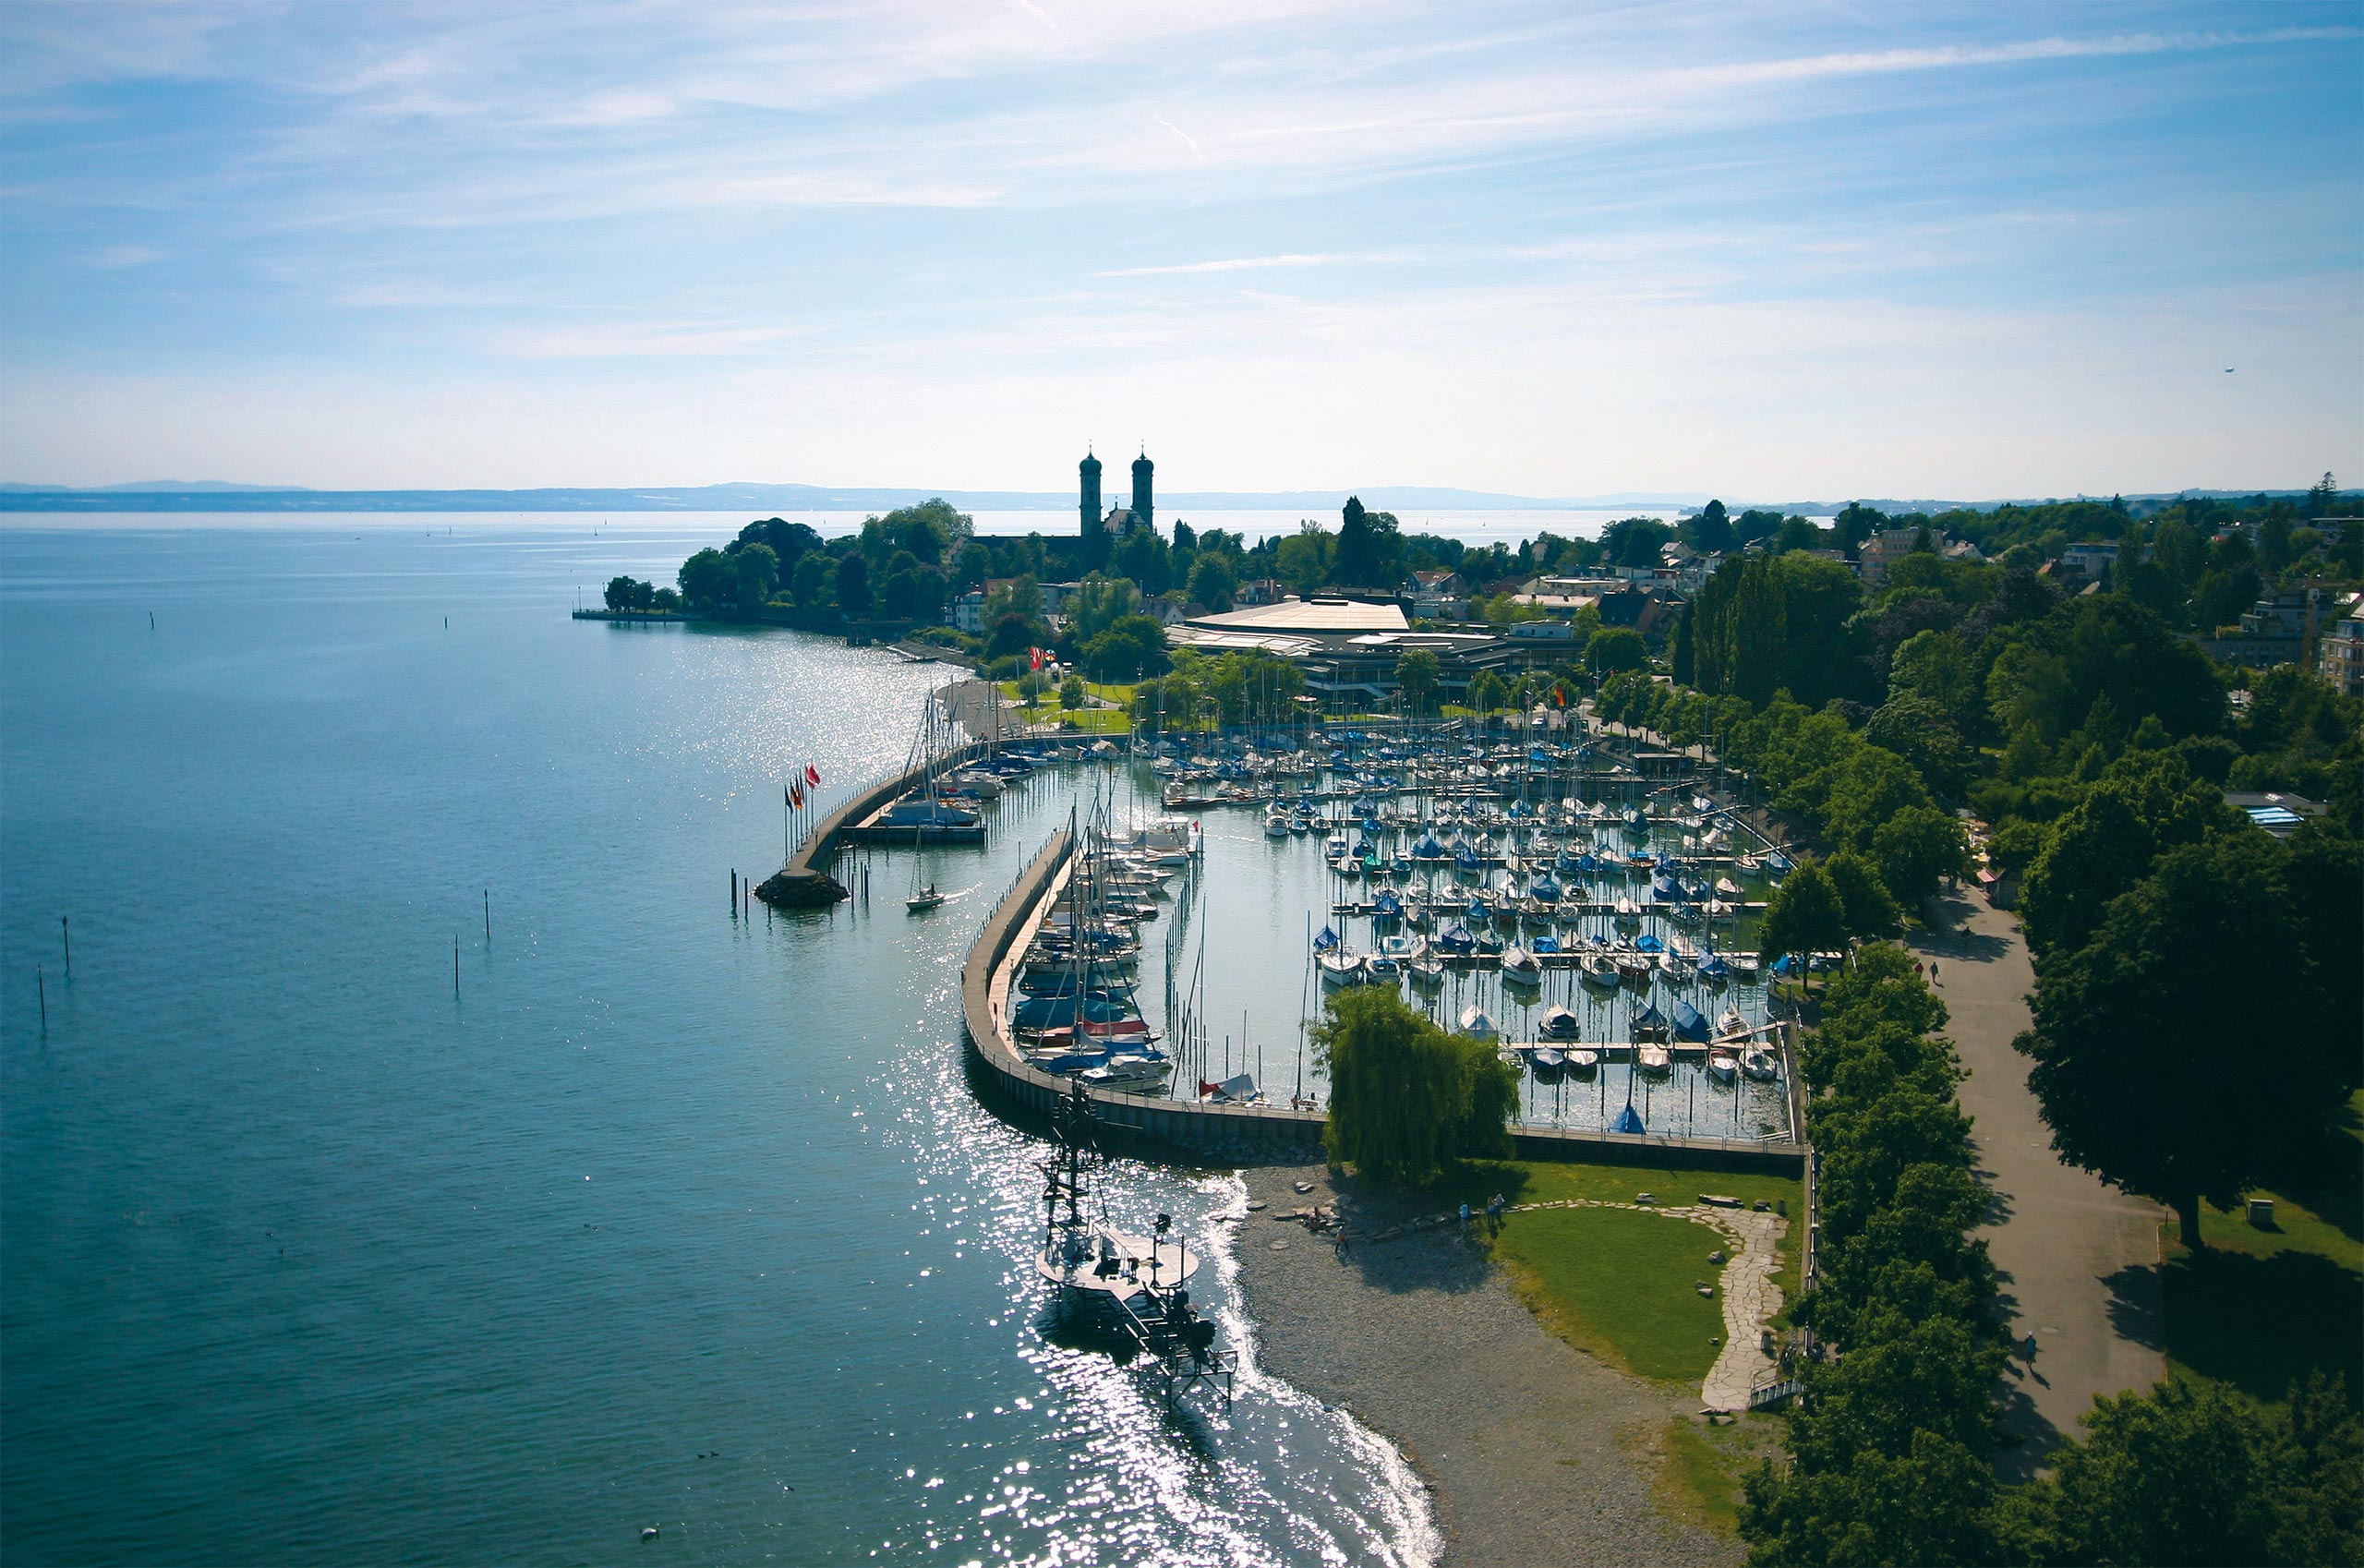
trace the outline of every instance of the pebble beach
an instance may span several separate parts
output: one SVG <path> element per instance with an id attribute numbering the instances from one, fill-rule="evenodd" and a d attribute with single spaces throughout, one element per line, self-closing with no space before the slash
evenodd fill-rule
<path id="1" fill-rule="evenodd" d="M 1380 1239 L 1363 1239 L 1395 1225 L 1421 1206 L 1361 1189 L 1319 1164 L 1252 1168 L 1242 1173 L 1254 1210 L 1238 1227 L 1239 1280 L 1259 1334 L 1260 1365 L 1316 1397 L 1342 1407 L 1399 1446 L 1432 1492 L 1446 1568 L 1534 1568 L 1564 1563 L 1731 1565 L 1742 1561 L 1741 1543 L 1665 1518 L 1653 1503 L 1650 1444 L 1672 1418 L 1697 1410 L 1696 1392 L 1663 1391 L 1588 1357 L 1547 1333 L 1494 1267 L 1451 1226 Z M 1333 1207 L 1344 1223 L 1345 1244 L 1276 1216 L 1312 1206 Z"/>

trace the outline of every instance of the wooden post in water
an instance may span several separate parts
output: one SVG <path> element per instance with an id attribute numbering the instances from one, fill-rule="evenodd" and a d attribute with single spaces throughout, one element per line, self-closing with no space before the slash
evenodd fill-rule
<path id="1" fill-rule="evenodd" d="M 40 1006 L 41 1026 L 44 1035 L 46 1029 L 45 983 L 41 968 L 36 966 L 37 994 Z"/>
<path id="2" fill-rule="evenodd" d="M 484 924 L 486 943 L 488 947 L 491 938 L 489 924 L 489 891 L 487 887 L 484 894 Z"/>
<path id="3" fill-rule="evenodd" d="M 68 917 L 61 915 L 61 929 L 64 944 L 65 971 L 66 979 L 70 982 L 71 973 L 70 925 Z"/>
<path id="4" fill-rule="evenodd" d="M 453 958 L 453 981 L 455 997 L 460 994 L 460 971 L 459 944 L 455 934 L 453 939 L 452 954 Z"/>
<path id="5" fill-rule="evenodd" d="M 730 876 L 730 907 L 735 915 L 739 904 L 738 879 L 735 868 L 731 868 Z"/>

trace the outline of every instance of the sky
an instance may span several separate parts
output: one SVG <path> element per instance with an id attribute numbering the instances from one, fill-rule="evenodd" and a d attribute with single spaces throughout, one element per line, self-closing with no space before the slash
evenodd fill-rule
<path id="1" fill-rule="evenodd" d="M 1558 498 L 1664 489 L 1767 501 L 2306 487 L 2328 468 L 2364 481 L 2364 5 L 1393 5 L 1301 0 L 840 0 L 819 4 L 10 4 L 0 7 L 0 480 L 88 485 L 166 478 L 354 488 L 694 485 L 729 480 L 1064 490 L 1087 444 L 1120 464 L 1146 442 L 1163 488 L 1200 491 L 1433 484 Z"/>

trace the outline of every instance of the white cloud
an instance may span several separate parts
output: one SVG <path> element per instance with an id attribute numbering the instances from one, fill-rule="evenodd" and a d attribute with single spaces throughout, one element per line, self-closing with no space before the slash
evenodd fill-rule
<path id="1" fill-rule="evenodd" d="M 162 253 L 151 247 L 136 244 L 119 244 L 104 247 L 92 257 L 91 265 L 103 270 L 118 270 L 146 266 L 162 259 Z"/>
<path id="2" fill-rule="evenodd" d="M 1207 260 L 1195 262 L 1149 265 L 1096 271 L 1092 275 L 1101 279 L 1154 275 L 1215 273 L 1260 269 L 1324 267 L 1357 260 L 1386 259 L 1381 257 L 1356 257 L 1347 255 L 1309 253 Z"/>

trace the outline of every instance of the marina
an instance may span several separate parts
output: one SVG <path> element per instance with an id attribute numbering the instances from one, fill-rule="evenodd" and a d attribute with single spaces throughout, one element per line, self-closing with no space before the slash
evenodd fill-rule
<path id="1" fill-rule="evenodd" d="M 1017 1104 L 1045 1114 L 1075 1079 L 1104 1097 L 1110 1124 L 1170 1145 L 1211 1151 L 1304 1150 L 1317 1144 L 1327 1085 L 1307 1037 L 1323 995 L 1346 984 L 1394 984 L 1441 1025 L 1490 1040 L 1522 1073 L 1514 1135 L 1526 1148 L 1672 1147 L 1795 1167 L 1799 1158 L 1789 1034 L 1755 953 L 1742 947 L 1763 899 L 1719 898 L 1705 871 L 1720 866 L 1733 889 L 1769 888 L 1780 850 L 1728 847 L 1746 831 L 1704 794 L 1658 813 L 1539 795 L 1579 753 L 1574 746 L 1492 774 L 1483 801 L 1453 797 L 1434 816 L 1379 804 L 1373 758 L 1342 735 L 1326 766 L 1270 767 L 1253 789 L 1265 817 L 1251 830 L 1245 813 L 1194 816 L 1167 810 L 1159 743 L 1079 745 L 1044 736 L 1004 743 L 1005 752 L 1072 775 L 1077 806 L 988 920 L 964 968 L 969 1039 Z M 1279 952 L 1259 951 L 1257 977 L 1204 959 L 1207 933 L 1224 930 L 1245 907 L 1265 929 L 1291 917 L 1304 929 Z M 1385 739 L 1394 752 L 1486 755 L 1484 749 L 1452 734 Z M 1297 952 L 1297 1009 L 1273 1026 L 1270 1004 L 1288 984 L 1278 959 Z M 1246 737 L 1207 742 L 1248 778 L 1260 754 Z M 1485 863 L 1456 862 L 1439 831 L 1488 843 Z M 1396 786 L 1405 807 L 1430 798 L 1417 777 Z M 1348 895 L 1350 864 L 1383 880 Z M 1313 787 L 1282 792 L 1292 774 Z"/>

